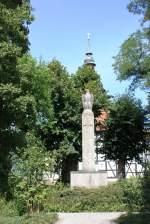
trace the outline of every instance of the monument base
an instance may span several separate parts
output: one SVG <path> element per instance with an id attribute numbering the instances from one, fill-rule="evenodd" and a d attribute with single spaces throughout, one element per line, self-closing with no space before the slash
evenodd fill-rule
<path id="1" fill-rule="evenodd" d="M 107 185 L 108 182 L 107 177 L 107 171 L 90 171 L 92 172 L 88 171 L 73 171 L 70 173 L 71 177 L 71 184 L 70 184 L 72 188 L 74 187 L 78 187 L 93 188 L 97 188 L 101 186 Z"/>

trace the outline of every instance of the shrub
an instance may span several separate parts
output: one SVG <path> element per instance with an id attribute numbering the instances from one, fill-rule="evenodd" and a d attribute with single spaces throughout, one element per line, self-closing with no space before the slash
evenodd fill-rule
<path id="1" fill-rule="evenodd" d="M 123 180 L 118 183 L 121 187 L 123 192 L 123 202 L 129 211 L 140 211 L 143 205 L 143 198 L 142 183 L 141 178 L 132 178 L 124 180 Z"/>
<path id="2" fill-rule="evenodd" d="M 27 143 L 27 147 L 22 149 L 22 153 L 16 153 L 12 155 L 12 160 L 13 166 L 9 180 L 11 185 L 14 198 L 19 211 L 19 214 L 22 214 L 26 212 L 30 213 L 42 211 L 44 202 L 46 196 L 45 191 L 45 184 L 43 180 L 43 176 L 44 172 L 51 172 L 53 168 L 54 164 L 54 160 L 49 152 L 46 151 L 40 140 L 36 139 L 34 135 L 30 133 L 27 133 L 27 138 L 26 136 Z"/>
<path id="3" fill-rule="evenodd" d="M 150 163 L 146 165 L 144 175 L 144 179 L 143 177 L 142 182 L 143 198 L 144 204 L 143 209 L 149 211 L 150 211 Z"/>

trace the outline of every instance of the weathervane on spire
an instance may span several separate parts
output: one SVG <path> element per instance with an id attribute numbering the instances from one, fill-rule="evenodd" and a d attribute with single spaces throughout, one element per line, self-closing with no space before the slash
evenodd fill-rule
<path id="1" fill-rule="evenodd" d="M 88 52 L 90 53 L 91 52 L 90 39 L 91 35 L 88 31 L 87 35 L 88 43 Z"/>

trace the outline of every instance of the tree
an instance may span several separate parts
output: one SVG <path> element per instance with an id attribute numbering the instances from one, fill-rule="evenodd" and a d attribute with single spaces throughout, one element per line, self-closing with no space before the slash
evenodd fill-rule
<path id="1" fill-rule="evenodd" d="M 141 14 L 142 16 L 142 30 L 130 35 L 130 36 L 121 46 L 121 48 L 118 54 L 115 58 L 114 69 L 116 73 L 119 80 L 124 80 L 133 78 L 132 87 L 141 86 L 145 88 L 149 91 L 150 83 L 150 28 L 149 24 L 150 20 L 150 1 L 148 0 L 131 0 L 130 4 L 128 6 L 128 10 L 132 13 L 137 14 Z"/>
<path id="2" fill-rule="evenodd" d="M 47 125 L 45 125 L 44 129 L 39 129 L 39 133 L 41 138 L 44 142 L 47 149 L 52 151 L 57 161 L 55 167 L 55 171 L 59 173 L 60 179 L 64 182 L 69 182 L 70 176 L 70 170 L 74 170 L 77 169 L 77 163 L 78 161 L 80 148 L 79 143 L 79 132 L 81 124 L 79 124 L 79 101 L 77 100 L 76 93 L 74 86 L 73 81 L 70 76 L 65 67 L 58 61 L 54 59 L 50 62 L 48 66 L 49 72 L 49 76 L 51 81 L 49 85 L 49 90 L 51 93 L 51 97 L 50 102 L 52 107 L 53 113 L 53 121 L 49 120 L 48 121 Z"/>
<path id="3" fill-rule="evenodd" d="M 44 144 L 41 140 L 40 132 L 45 130 L 47 126 L 52 126 L 54 116 L 53 115 L 53 110 L 51 100 L 51 79 L 47 65 L 43 62 L 38 62 L 29 55 L 26 54 L 21 58 L 18 59 L 17 67 L 20 77 L 20 86 L 22 98 L 22 106 L 19 111 L 16 111 L 20 126 L 19 125 L 19 130 L 22 135 L 24 139 L 24 143 L 19 145 L 17 140 L 16 145 L 17 150 L 11 150 L 10 154 L 10 160 L 12 163 L 12 167 L 10 176 L 13 177 L 13 189 L 14 194 L 12 194 L 17 201 L 16 203 L 23 202 L 17 206 L 21 206 L 26 203 L 26 205 L 28 212 L 31 212 L 39 210 L 42 202 L 45 198 L 44 187 L 45 189 L 44 182 L 41 183 L 43 176 L 43 172 L 47 171 L 51 173 L 53 167 L 50 162 L 54 162 L 55 160 L 50 151 L 46 152 L 47 149 L 45 148 Z M 26 104 L 24 102 L 24 96 L 29 97 L 33 104 L 32 104 L 30 108 L 26 108 Z M 15 132 L 18 126 L 15 126 Z M 8 183 L 12 186 L 11 182 Z"/>
<path id="4" fill-rule="evenodd" d="M 122 45 L 119 53 L 115 58 L 114 70 L 117 75 L 119 80 L 125 80 L 133 77 L 132 86 L 136 88 L 136 85 L 146 88 L 149 88 L 150 84 L 150 46 L 148 41 L 146 40 L 145 33 L 138 31 L 130 36 Z"/>
<path id="5" fill-rule="evenodd" d="M 75 87 L 78 93 L 80 102 L 81 110 L 82 112 L 81 97 L 83 93 L 84 93 L 86 89 L 89 89 L 92 93 L 94 96 L 94 104 L 93 109 L 95 116 L 99 114 L 99 109 L 107 106 L 108 104 L 108 98 L 107 93 L 103 87 L 102 83 L 100 79 L 100 75 L 93 69 L 85 65 L 84 64 L 81 68 L 80 66 L 76 73 L 72 78 L 74 79 Z"/>
<path id="6" fill-rule="evenodd" d="M 17 144 L 21 144 L 23 135 L 21 131 L 22 122 L 24 117 L 28 118 L 28 110 L 34 110 L 34 104 L 33 99 L 28 95 L 22 94 L 22 91 L 20 87 L 20 77 L 17 68 L 18 59 L 22 57 L 24 53 L 28 52 L 29 44 L 27 35 L 29 31 L 28 26 L 32 20 L 30 2 L 26 0 L 22 2 L 18 0 L 13 1 L 9 0 L 8 1 L 0 0 L 0 16 L 1 14 L 0 23 L 1 34 L 0 37 L 0 106 L 1 104 L 0 111 L 0 192 L 5 192 L 7 188 L 7 179 L 8 173 L 10 169 L 9 156 L 9 151 L 15 148 Z"/>
<path id="7" fill-rule="evenodd" d="M 145 136 L 143 128 L 144 128 L 144 112 L 141 106 L 141 103 L 132 97 L 130 96 L 124 95 L 116 99 L 116 101 L 112 104 L 112 108 L 110 110 L 109 118 L 107 121 L 107 129 L 104 133 L 103 140 L 103 147 L 99 151 L 106 156 L 104 158 L 116 161 L 118 165 L 118 178 L 125 178 L 125 164 L 129 161 L 134 159 L 140 162 L 140 154 L 146 150 Z"/>
<path id="8" fill-rule="evenodd" d="M 129 4 L 128 3 L 128 8 L 129 12 L 131 12 L 135 14 L 142 14 L 143 18 L 142 19 L 143 22 L 147 22 L 150 21 L 150 0 L 131 0 Z"/>
<path id="9" fill-rule="evenodd" d="M 18 60 L 17 68 L 20 75 L 20 86 L 22 95 L 29 96 L 30 99 L 33 99 L 34 105 L 34 111 L 32 111 L 33 106 L 32 108 L 31 106 L 29 111 L 25 110 L 26 117 L 22 117 L 18 120 L 23 120 L 23 122 L 20 129 L 26 132 L 33 129 L 38 134 L 40 129 L 44 129 L 47 124 L 52 124 L 54 118 L 53 117 L 53 109 L 51 99 L 51 93 L 52 89 L 51 84 L 51 78 L 49 74 L 49 70 L 46 63 L 42 62 L 43 61 L 38 62 L 30 55 L 24 55 L 23 57 Z M 19 118 L 19 113 L 18 116 Z"/>

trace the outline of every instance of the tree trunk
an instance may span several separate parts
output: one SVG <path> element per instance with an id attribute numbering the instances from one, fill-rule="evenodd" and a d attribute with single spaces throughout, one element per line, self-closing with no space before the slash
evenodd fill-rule
<path id="1" fill-rule="evenodd" d="M 78 165 L 78 159 L 76 155 L 68 155 L 66 159 L 64 159 L 62 169 L 61 175 L 61 179 L 63 183 L 70 183 L 70 172 L 73 171 L 77 171 Z"/>
<path id="2" fill-rule="evenodd" d="M 117 177 L 119 180 L 124 179 L 126 178 L 125 167 L 125 161 L 119 160 L 117 162 Z"/>

